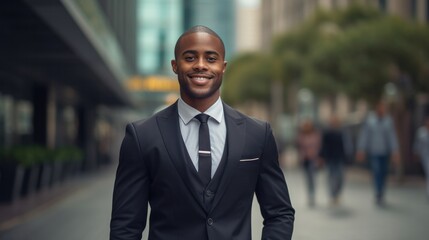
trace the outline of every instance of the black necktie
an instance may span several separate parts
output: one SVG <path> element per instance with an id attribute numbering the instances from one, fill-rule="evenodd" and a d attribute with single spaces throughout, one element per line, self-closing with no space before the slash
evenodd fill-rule
<path id="1" fill-rule="evenodd" d="M 199 134 L 199 146 L 198 155 L 199 159 L 198 164 L 198 172 L 201 179 L 205 187 L 210 182 L 211 176 L 211 158 L 210 137 L 209 130 L 207 122 L 210 116 L 205 114 L 198 114 L 195 118 L 200 121 Z"/>

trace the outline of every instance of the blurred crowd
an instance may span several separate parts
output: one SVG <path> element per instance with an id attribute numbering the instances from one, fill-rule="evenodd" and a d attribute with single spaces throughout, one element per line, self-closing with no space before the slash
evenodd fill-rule
<path id="1" fill-rule="evenodd" d="M 326 124 L 321 124 L 310 118 L 305 118 L 299 121 L 297 132 L 294 143 L 300 165 L 306 182 L 308 205 L 312 207 L 316 204 L 316 177 L 320 169 L 325 169 L 330 200 L 330 204 L 334 206 L 340 204 L 340 199 L 344 184 L 346 167 L 351 165 L 367 167 L 371 171 L 374 196 L 374 203 L 378 206 L 385 206 L 386 181 L 393 167 L 400 162 L 400 149 L 393 119 L 388 111 L 386 101 L 379 101 L 366 116 L 355 135 L 351 134 L 338 116 L 332 114 Z M 429 201 L 429 116 L 426 116 L 424 124 L 415 129 L 415 139 L 413 139 L 413 157 L 419 161 L 425 175 L 427 197 Z"/>

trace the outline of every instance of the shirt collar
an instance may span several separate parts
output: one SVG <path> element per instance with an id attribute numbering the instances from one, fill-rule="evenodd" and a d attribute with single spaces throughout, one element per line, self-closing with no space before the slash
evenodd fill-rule
<path id="1" fill-rule="evenodd" d="M 180 98 L 179 97 L 178 104 L 178 110 L 179 116 L 182 121 L 186 125 L 197 115 L 201 113 L 201 112 L 190 106 Z M 219 123 L 222 122 L 224 112 L 223 109 L 223 105 L 221 100 L 219 96 L 217 101 L 204 112 L 204 113 L 208 115 L 214 119 Z"/>

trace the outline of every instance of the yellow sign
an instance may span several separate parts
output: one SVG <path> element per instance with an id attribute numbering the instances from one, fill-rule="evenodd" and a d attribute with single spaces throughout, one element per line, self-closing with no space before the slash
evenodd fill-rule
<path id="1" fill-rule="evenodd" d="M 164 76 L 158 76 L 152 75 L 154 76 L 149 76 L 145 78 L 144 78 L 140 76 L 135 76 L 129 79 L 126 84 L 127 85 L 127 89 L 131 91 L 143 91 L 164 92 L 179 91 L 179 85 L 177 81 L 177 80 Z"/>

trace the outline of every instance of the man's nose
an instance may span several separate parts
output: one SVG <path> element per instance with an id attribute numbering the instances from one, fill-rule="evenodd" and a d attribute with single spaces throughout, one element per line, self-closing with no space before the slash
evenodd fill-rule
<path id="1" fill-rule="evenodd" d="M 200 58 L 195 62 L 194 67 L 194 69 L 201 71 L 202 70 L 207 70 L 207 64 L 204 58 Z"/>

